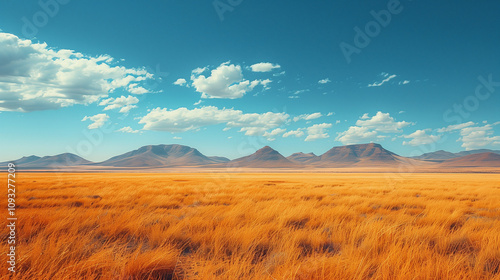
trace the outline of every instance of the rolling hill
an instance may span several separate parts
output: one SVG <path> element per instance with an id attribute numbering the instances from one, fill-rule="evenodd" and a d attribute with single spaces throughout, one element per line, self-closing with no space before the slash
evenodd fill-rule
<path id="1" fill-rule="evenodd" d="M 318 161 L 311 163 L 314 165 L 322 167 L 332 167 L 355 166 L 375 166 L 394 165 L 400 163 L 402 163 L 404 158 L 385 149 L 380 144 L 370 143 L 368 144 L 363 144 L 334 147 L 320 156 Z"/>
<path id="2" fill-rule="evenodd" d="M 380 144 L 370 143 L 334 147 L 319 156 L 312 153 L 294 153 L 286 158 L 277 151 L 267 146 L 262 148 L 250 155 L 233 160 L 224 157 L 214 156 L 206 156 L 194 148 L 177 144 L 167 145 L 149 145 L 111 158 L 103 162 L 93 163 L 77 155 L 67 153 L 54 156 L 39 157 L 34 155 L 25 157 L 12 161 L 0 163 L 2 165 L 13 162 L 22 169 L 29 170 L 62 168 L 80 170 L 122 170 L 140 168 L 172 168 L 176 167 L 219 168 L 237 167 L 262 168 L 294 168 L 298 169 L 305 168 L 376 168 L 380 170 L 408 165 L 425 168 L 429 170 L 437 170 L 441 168 L 500 167 L 500 151 L 484 150 L 466 151 L 458 153 L 452 153 L 445 151 L 438 151 L 411 158 L 403 157 L 385 149 Z"/>
<path id="3" fill-rule="evenodd" d="M 433 152 L 423 154 L 419 156 L 411 157 L 415 159 L 428 160 L 441 161 L 473 154 L 486 153 L 491 153 L 500 154 L 500 150 L 479 149 L 479 150 L 462 151 L 457 153 L 453 153 L 446 151 L 441 150 Z"/>
<path id="4" fill-rule="evenodd" d="M 441 167 L 500 167 L 500 155 L 495 153 L 487 152 L 489 153 L 484 153 L 472 154 L 461 157 L 450 159 L 445 161 L 440 164 Z"/>
<path id="5" fill-rule="evenodd" d="M 95 164 L 101 166 L 126 167 L 157 167 L 180 166 L 198 166 L 225 162 L 224 158 L 217 157 L 215 158 L 210 158 L 202 154 L 196 149 L 186 146 L 174 144 L 172 145 L 152 145 L 144 146 L 136 150 L 119 155 L 102 162 Z"/>
<path id="6" fill-rule="evenodd" d="M 77 155 L 69 153 L 66 153 L 53 156 L 47 156 L 41 157 L 35 156 L 23 157 L 17 160 L 11 161 L 15 163 L 19 167 L 23 168 L 36 169 L 41 169 L 52 168 L 77 166 L 91 164 L 91 162 Z M 3 165 L 9 162 L 4 163 L 0 163 Z"/>
<path id="7" fill-rule="evenodd" d="M 236 159 L 230 162 L 230 165 L 234 167 L 249 167 L 256 168 L 254 167 L 271 168 L 279 168 L 296 167 L 300 167 L 300 165 L 291 161 L 285 157 L 275 150 L 269 147 L 270 146 L 265 146 L 257 151 L 251 155 Z"/>
<path id="8" fill-rule="evenodd" d="M 313 153 L 306 153 L 298 152 L 286 157 L 287 159 L 293 162 L 304 163 L 308 163 L 313 162 L 319 160 L 319 157 Z"/>

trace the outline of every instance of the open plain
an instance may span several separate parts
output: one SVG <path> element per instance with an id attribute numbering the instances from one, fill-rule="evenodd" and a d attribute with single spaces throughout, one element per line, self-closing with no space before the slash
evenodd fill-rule
<path id="1" fill-rule="evenodd" d="M 59 280 L 64 279 L 318 279 L 500 279 L 500 174 L 354 173 L 168 173 L 164 174 L 78 173 L 18 173 L 17 184 L 18 224 L 17 229 L 18 271 L 13 279 Z M 1 263 L 6 263 L 8 229 L 3 226 Z M 6 209 L 6 200 L 2 199 L 0 207 Z M 0 275 L 7 280 L 6 268 Z"/>

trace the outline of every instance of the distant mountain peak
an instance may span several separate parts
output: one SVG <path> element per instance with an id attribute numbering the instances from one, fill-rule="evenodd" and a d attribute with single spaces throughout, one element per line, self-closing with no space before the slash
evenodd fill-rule
<path id="1" fill-rule="evenodd" d="M 474 154 L 487 153 L 489 153 L 500 154 L 500 151 L 496 150 L 482 149 L 478 149 L 480 150 L 461 151 L 463 152 L 454 153 L 443 150 L 439 150 L 434 152 L 425 153 L 419 156 L 411 157 L 415 159 L 425 160 L 436 161 L 440 161 L 452 159 Z"/>
<path id="2" fill-rule="evenodd" d="M 270 147 L 266 146 L 254 152 L 254 154 L 233 160 L 232 163 L 237 164 L 240 166 L 255 167 L 290 167 L 296 165 L 278 152 Z"/>
<path id="3" fill-rule="evenodd" d="M 492 152 L 487 152 L 483 153 L 479 153 L 471 154 L 447 160 L 441 163 L 442 166 L 453 167 L 500 167 L 500 154 Z"/>
<path id="4" fill-rule="evenodd" d="M 389 164 L 400 163 L 401 157 L 383 148 L 380 144 L 374 143 L 368 143 L 364 144 L 357 144 L 334 147 L 320 156 L 320 160 L 316 164 L 328 164 L 326 163 L 341 165 L 366 165 Z"/>
<path id="5" fill-rule="evenodd" d="M 317 161 L 319 157 L 313 153 L 312 152 L 310 153 L 296 152 L 286 158 L 288 159 L 295 162 L 305 163 L 309 163 L 313 161 Z"/>
<path id="6" fill-rule="evenodd" d="M 279 152 L 278 152 L 270 147 L 271 146 L 264 146 L 264 147 L 256 151 L 255 154 L 261 154 L 278 153 L 279 155 Z"/>
<path id="7" fill-rule="evenodd" d="M 149 145 L 141 147 L 139 149 L 128 152 L 118 156 L 113 157 L 105 161 L 97 164 L 104 166 L 127 167 L 179 166 L 196 166 L 212 164 L 224 162 L 224 158 L 210 158 L 204 155 L 194 148 L 187 146 L 176 144 L 164 145 L 166 144 L 160 144 L 158 145 Z"/>

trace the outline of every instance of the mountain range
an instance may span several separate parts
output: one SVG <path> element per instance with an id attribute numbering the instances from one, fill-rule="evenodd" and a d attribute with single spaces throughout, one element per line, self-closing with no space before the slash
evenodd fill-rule
<path id="1" fill-rule="evenodd" d="M 411 157 L 415 159 L 428 160 L 436 160 L 436 161 L 452 159 L 474 154 L 486 153 L 490 153 L 499 154 L 500 156 L 500 150 L 499 150 L 478 149 L 480 150 L 461 151 L 463 152 L 453 153 L 442 150 L 439 150 L 434 152 L 426 153 L 422 155 L 413 157 Z"/>
<path id="2" fill-rule="evenodd" d="M 147 146 L 144 146 L 136 150 L 119 155 L 99 163 L 95 163 L 95 165 L 103 166 L 124 167 L 161 167 L 184 166 L 195 166 L 212 164 L 224 162 L 228 162 L 229 159 L 222 157 L 208 157 L 199 152 L 198 150 L 187 146 L 179 145 L 151 145 Z"/>
<path id="3" fill-rule="evenodd" d="M 312 168 L 378 167 L 382 168 L 395 167 L 408 164 L 416 166 L 425 166 L 434 168 L 469 167 L 500 167 L 500 151 L 490 150 L 479 150 L 454 153 L 443 151 L 438 151 L 411 158 L 400 156 L 383 148 L 380 144 L 370 143 L 334 147 L 320 155 L 299 152 L 285 157 L 277 151 L 268 146 L 262 148 L 250 155 L 232 160 L 224 157 L 206 156 L 194 148 L 177 144 L 169 145 L 149 145 L 111 158 L 102 162 L 91 162 L 77 155 L 66 153 L 54 156 L 39 157 L 34 155 L 18 159 L 13 161 L 17 166 L 27 170 L 39 170 L 58 168 L 69 168 L 84 167 L 90 170 L 120 168 L 124 169 L 143 168 L 203 167 L 218 168 L 232 167 L 253 168 L 289 168 L 293 169 Z M 9 162 L 3 162 L 3 166 Z"/>

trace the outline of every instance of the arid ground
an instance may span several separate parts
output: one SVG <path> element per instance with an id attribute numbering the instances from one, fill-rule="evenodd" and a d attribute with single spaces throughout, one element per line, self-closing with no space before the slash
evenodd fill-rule
<path id="1" fill-rule="evenodd" d="M 18 173 L 17 190 L 18 218 L 17 247 L 19 258 L 16 279 L 56 280 L 63 279 L 364 279 L 500 279 L 500 174 L 290 174 L 228 174 L 222 173 L 188 174 L 120 174 Z M 8 229 L 2 226 L 2 250 L 0 261 L 5 265 Z M 1 199 L 0 208 L 6 210 L 6 199 Z M 2 279 L 7 279 L 7 270 L 3 264 Z"/>

